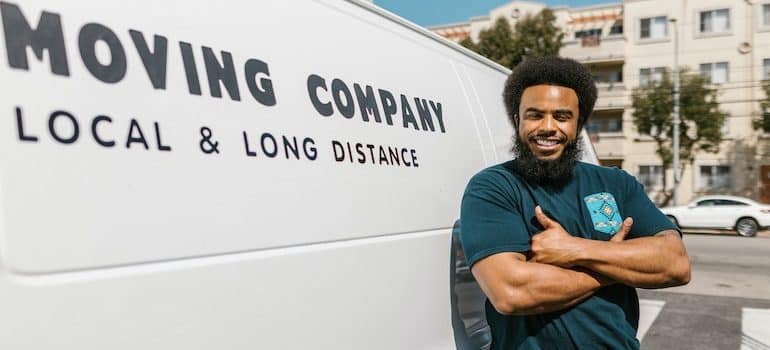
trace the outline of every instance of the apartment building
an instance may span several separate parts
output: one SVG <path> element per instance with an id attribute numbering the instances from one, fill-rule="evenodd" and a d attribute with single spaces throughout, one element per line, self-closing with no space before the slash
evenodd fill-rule
<path id="1" fill-rule="evenodd" d="M 761 80 L 770 77 L 770 0 L 625 0 L 621 2 L 579 8 L 551 7 L 565 35 L 561 56 L 574 58 L 589 67 L 594 74 L 600 92 L 595 113 L 587 126 L 602 164 L 619 167 L 636 176 L 645 186 L 652 199 L 661 200 L 661 189 L 673 187 L 673 172 L 669 169 L 665 185 L 661 162 L 655 152 L 656 145 L 652 137 L 638 133 L 632 123 L 631 95 L 632 89 L 661 78 L 664 70 L 674 68 L 675 46 L 680 66 L 686 66 L 708 77 L 719 93 L 720 108 L 729 114 L 722 131 L 724 139 L 718 154 L 698 153 L 692 164 L 684 164 L 677 195 L 680 205 L 700 195 L 720 193 L 741 195 L 770 203 L 770 134 L 753 129 L 751 120 L 760 114 L 759 100 L 765 97 L 761 87 Z M 526 14 L 534 14 L 545 8 L 546 4 L 524 1 L 515 1 L 491 10 L 488 16 L 474 17 L 465 22 L 431 27 L 434 32 L 457 42 L 469 36 L 477 41 L 479 33 L 501 17 L 508 19 L 513 25 Z"/>

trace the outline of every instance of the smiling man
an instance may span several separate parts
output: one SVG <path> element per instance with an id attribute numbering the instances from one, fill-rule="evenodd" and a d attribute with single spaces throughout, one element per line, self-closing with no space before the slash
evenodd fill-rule
<path id="1" fill-rule="evenodd" d="M 641 184 L 622 170 L 579 162 L 581 144 L 579 134 L 590 115 L 597 97 L 596 87 L 588 70 L 576 61 L 553 57 L 528 59 L 515 68 L 505 85 L 503 99 L 511 122 L 516 132 L 514 138 L 516 159 L 485 169 L 471 179 L 463 196 L 461 212 L 461 241 L 472 273 L 487 296 L 486 315 L 492 334 L 492 349 L 638 349 L 640 345 L 636 337 L 639 314 L 638 297 L 635 288 L 660 288 L 687 284 L 690 278 L 690 264 L 679 232 L 648 198 Z"/>

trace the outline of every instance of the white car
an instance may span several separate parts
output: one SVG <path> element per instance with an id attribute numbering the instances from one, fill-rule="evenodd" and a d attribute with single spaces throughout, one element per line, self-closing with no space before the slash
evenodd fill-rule
<path id="1" fill-rule="evenodd" d="M 687 205 L 661 208 L 662 212 L 681 228 L 701 228 L 734 230 L 740 235 L 746 237 L 755 236 L 758 230 L 770 227 L 770 205 L 761 204 L 747 198 L 732 196 L 705 196 L 699 198 Z"/>

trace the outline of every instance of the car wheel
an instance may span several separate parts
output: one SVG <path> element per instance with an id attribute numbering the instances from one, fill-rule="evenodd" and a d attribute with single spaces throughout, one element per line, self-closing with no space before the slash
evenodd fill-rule
<path id="1" fill-rule="evenodd" d="M 747 237 L 751 237 L 755 236 L 758 230 L 758 225 L 757 221 L 751 218 L 742 218 L 737 221 L 735 228 L 737 232 L 740 236 Z"/>
<path id="2" fill-rule="evenodd" d="M 674 216 L 670 215 L 666 215 L 669 220 L 678 228 L 679 228 L 679 225 L 677 220 Z"/>

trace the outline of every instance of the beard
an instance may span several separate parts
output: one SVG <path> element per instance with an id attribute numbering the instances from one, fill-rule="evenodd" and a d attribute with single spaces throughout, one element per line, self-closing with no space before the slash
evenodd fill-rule
<path id="1" fill-rule="evenodd" d="M 513 152 L 516 156 L 513 167 L 516 172 L 523 177 L 527 182 L 547 186 L 560 187 L 564 185 L 571 179 L 573 170 L 582 153 L 582 140 L 579 136 L 574 140 L 565 144 L 562 154 L 557 159 L 549 160 L 541 160 L 534 155 L 529 146 L 522 141 L 518 134 L 514 138 L 514 145 Z"/>

